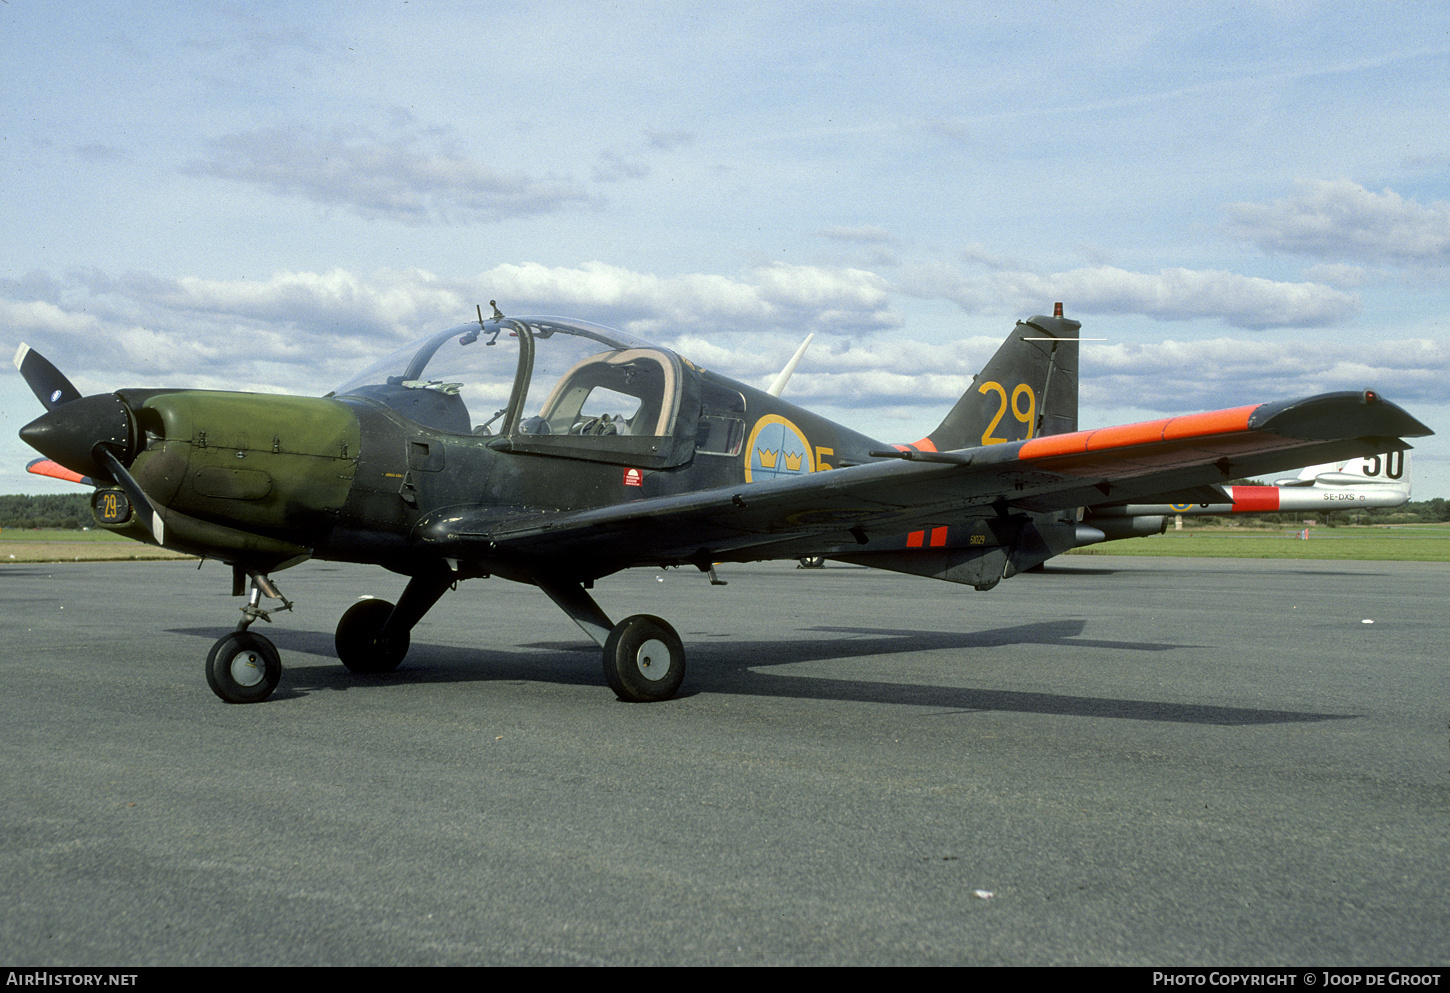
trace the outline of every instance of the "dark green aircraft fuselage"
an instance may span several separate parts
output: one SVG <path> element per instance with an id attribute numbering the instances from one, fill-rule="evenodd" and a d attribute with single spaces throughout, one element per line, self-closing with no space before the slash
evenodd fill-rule
<path id="1" fill-rule="evenodd" d="M 627 439 L 479 435 L 443 430 L 372 398 L 348 396 L 321 398 L 201 391 L 120 391 L 146 441 L 130 471 L 164 510 L 169 545 L 266 571 L 303 557 L 382 564 L 404 574 L 416 572 L 423 557 L 432 561 L 461 554 L 427 535 L 427 524 L 455 508 L 492 508 L 500 520 L 607 506 L 868 462 L 881 443 L 742 383 L 685 365 L 687 406 L 677 411 L 675 435 L 631 449 Z M 511 574 L 507 557 L 491 560 L 470 548 L 472 572 Z M 590 579 L 611 570 L 607 563 L 557 563 L 557 570 Z M 150 536 L 133 518 L 114 524 L 98 513 L 101 524 L 144 541 Z M 102 508 L 120 492 L 101 489 L 94 504 Z"/>
<path id="2" fill-rule="evenodd" d="M 574 512 L 748 486 L 882 460 L 890 447 L 771 394 L 698 367 L 669 351 L 595 325 L 547 318 L 527 318 L 448 329 L 406 346 L 325 398 L 183 390 L 120 390 L 112 401 L 85 399 L 36 422 L 52 425 L 29 440 L 104 479 L 107 469 L 84 454 L 100 417 L 114 423 L 105 436 L 161 518 L 167 544 L 262 575 L 307 558 L 375 563 L 412 577 L 446 568 L 459 577 L 497 575 L 526 582 L 586 583 L 623 568 L 818 554 L 984 587 L 1071 546 L 1076 524 L 1062 515 L 1009 514 L 986 504 L 947 527 L 865 536 L 862 530 L 818 528 L 762 552 L 758 541 L 732 550 L 730 539 L 653 554 L 622 542 L 597 541 L 586 552 L 505 549 L 489 537 Z M 1017 441 L 1076 428 L 1076 323 L 1036 317 L 1019 328 L 936 432 L 912 446 L 928 452 Z M 98 489 L 93 505 L 100 524 L 141 540 L 155 540 L 155 526 L 130 513 L 125 485 Z M 74 441 L 55 424 L 75 422 Z M 863 505 L 864 517 L 885 511 Z"/>

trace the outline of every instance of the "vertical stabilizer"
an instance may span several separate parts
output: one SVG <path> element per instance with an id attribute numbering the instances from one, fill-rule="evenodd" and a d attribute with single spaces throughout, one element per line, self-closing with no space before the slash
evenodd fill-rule
<path id="1" fill-rule="evenodd" d="M 1034 316 L 1016 327 L 940 425 L 914 447 L 924 450 L 949 451 L 1032 438 L 1044 435 L 1077 431 L 1080 322 L 1059 317 Z"/>

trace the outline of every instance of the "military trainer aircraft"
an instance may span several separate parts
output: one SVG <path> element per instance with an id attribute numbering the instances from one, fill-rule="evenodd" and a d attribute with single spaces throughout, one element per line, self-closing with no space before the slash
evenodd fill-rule
<path id="1" fill-rule="evenodd" d="M 672 351 L 595 324 L 554 317 L 505 317 L 495 306 L 491 317 L 429 334 L 320 398 L 174 389 L 129 389 L 83 397 L 53 364 L 22 344 L 14 361 L 47 412 L 19 432 L 42 456 L 96 486 L 91 502 L 97 523 L 118 533 L 232 565 L 232 594 L 248 596 L 236 629 L 216 642 L 205 661 L 208 683 L 228 703 L 261 702 L 277 687 L 281 669 L 277 648 L 249 626 L 272 611 L 290 608 L 271 575 L 309 558 L 378 564 L 409 578 L 397 603 L 365 598 L 343 613 L 334 637 L 338 658 L 354 673 L 384 673 L 401 664 L 417 621 L 458 581 L 493 576 L 538 586 L 603 649 L 605 680 L 624 701 L 668 700 L 681 686 L 686 659 L 679 635 L 663 619 L 643 614 L 612 622 L 587 592 L 598 579 L 634 566 L 694 566 L 715 580 L 714 563 L 822 556 L 986 589 L 1077 545 L 1079 508 L 1109 502 L 1194 501 L 1226 480 L 1409 448 L 1404 440 L 1433 432 L 1373 391 L 1335 393 L 1093 430 L 1077 430 L 1079 323 L 1056 315 L 1021 321 L 934 432 L 912 444 L 886 445 L 762 391 L 697 366 Z"/>

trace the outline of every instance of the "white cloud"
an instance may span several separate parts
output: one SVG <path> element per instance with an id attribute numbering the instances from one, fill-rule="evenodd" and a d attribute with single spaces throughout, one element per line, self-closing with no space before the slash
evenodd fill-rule
<path id="1" fill-rule="evenodd" d="M 695 273 L 665 277 L 633 271 L 595 261 L 576 267 L 550 267 L 535 263 L 501 265 L 469 281 L 513 313 L 561 309 L 647 336 L 691 332 L 789 331 L 793 335 L 814 331 L 866 332 L 897 326 L 901 319 L 889 305 L 889 287 L 881 277 L 863 270 L 784 265 L 758 267 L 742 277 Z"/>
<path id="2" fill-rule="evenodd" d="M 1372 278 L 1372 273 L 1364 267 L 1338 263 L 1320 263 L 1305 269 L 1303 274 L 1310 280 L 1341 288 L 1359 287 L 1368 284 Z"/>
<path id="3" fill-rule="evenodd" d="M 1281 251 L 1339 261 L 1353 259 L 1403 264 L 1442 263 L 1450 256 L 1450 203 L 1437 201 L 1426 205 L 1387 189 L 1376 194 L 1349 180 L 1343 180 L 1300 182 L 1298 195 L 1266 204 L 1241 202 L 1228 205 L 1226 230 L 1233 236 L 1251 241 L 1267 252 Z"/>
<path id="4" fill-rule="evenodd" d="M 1393 402 L 1424 401 L 1442 403 L 1450 398 L 1450 349 L 1438 340 L 1420 338 L 1366 343 L 1320 343 L 1308 340 L 1249 340 L 1222 338 L 1192 342 L 1169 340 L 1153 345 L 1095 345 L 1085 351 L 1082 402 L 1100 407 L 1133 406 L 1166 411 L 1210 408 L 1340 390 L 1379 389 Z"/>
<path id="5" fill-rule="evenodd" d="M 832 240 L 855 243 L 886 245 L 897 243 L 898 238 L 886 229 L 874 226 L 832 226 L 822 229 L 818 234 Z"/>
<path id="6" fill-rule="evenodd" d="M 93 315 L 78 313 L 44 300 L 26 300 L 16 301 L 0 299 L 0 323 L 16 332 L 35 334 L 85 334 L 94 333 L 100 325 Z"/>
<path id="7" fill-rule="evenodd" d="M 299 196 L 321 205 L 349 210 L 364 217 L 386 219 L 412 225 L 436 223 L 486 223 L 517 217 L 600 206 L 600 201 L 579 184 L 566 178 L 541 179 L 500 169 L 446 150 L 416 150 L 421 136 L 410 135 L 386 141 L 361 132 L 336 129 L 324 132 L 301 126 L 287 126 L 233 134 L 210 140 L 211 158 L 189 164 L 184 171 L 192 175 L 212 176 L 259 186 L 282 195 Z"/>
<path id="8" fill-rule="evenodd" d="M 431 330 L 468 321 L 476 304 L 496 299 L 507 314 L 554 313 L 579 316 L 659 341 L 727 374 L 767 383 L 808 331 L 820 334 L 790 387 L 800 399 L 900 407 L 942 404 L 957 397 L 999 341 L 978 337 L 947 343 L 916 342 L 898 332 L 904 319 L 891 302 L 898 291 L 874 273 L 858 269 L 771 265 L 732 274 L 692 273 L 662 276 L 592 261 L 581 265 L 503 264 L 471 277 L 448 279 L 420 270 L 281 272 L 264 281 L 183 279 L 86 271 L 62 279 L 35 275 L 3 284 L 0 318 L 69 371 L 103 385 L 153 385 L 183 376 L 190 385 L 258 387 L 320 393 L 378 355 Z M 1216 340 L 1084 346 L 1085 388 L 1101 398 L 1156 409 L 1213 406 L 1221 395 L 1263 397 L 1374 385 L 1391 393 L 1446 397 L 1446 349 L 1433 340 L 1368 345 L 1310 341 L 1301 336 L 1288 340 Z M 1139 312 L 1164 317 L 1215 316 L 1282 325 L 1344 305 L 1345 298 L 1316 284 L 1284 284 L 1214 272 L 1167 271 L 1156 276 L 1096 267 L 1046 277 L 1028 273 L 990 273 L 969 284 L 971 292 L 1037 313 L 1055 298 L 1071 300 L 1070 313 Z"/>
<path id="9" fill-rule="evenodd" d="M 1353 296 L 1318 283 L 1282 282 L 1217 270 L 1164 269 L 1157 273 L 1141 273 L 1108 266 L 1096 266 L 1046 274 L 1024 271 L 997 271 L 967 277 L 939 267 L 915 271 L 903 284 L 917 296 L 949 298 L 970 312 L 1003 309 L 1020 313 L 1041 312 L 1052 302 L 1063 301 L 1074 314 L 1144 315 L 1159 320 L 1219 319 L 1230 325 L 1255 330 L 1277 327 L 1312 327 L 1333 324 L 1355 313 L 1360 305 Z"/>
<path id="10" fill-rule="evenodd" d="M 865 333 L 898 326 L 885 281 L 863 270 L 774 265 L 731 276 L 697 273 L 663 277 L 594 262 L 574 267 L 551 267 L 533 263 L 501 265 L 472 277 L 444 279 L 420 270 L 385 270 L 363 276 L 340 269 L 323 272 L 280 272 L 265 280 L 170 279 L 141 274 L 111 275 L 90 270 L 59 279 L 38 275 L 0 284 L 0 318 L 78 380 L 95 386 L 156 385 L 165 377 L 188 376 L 184 385 L 248 389 L 262 386 L 316 393 L 335 384 L 366 361 L 424 333 L 471 320 L 475 305 L 495 298 L 508 314 L 557 313 L 583 317 L 651 338 L 763 333 L 794 346 L 807 331 Z M 259 383 L 255 373 L 265 366 L 274 381 Z"/>

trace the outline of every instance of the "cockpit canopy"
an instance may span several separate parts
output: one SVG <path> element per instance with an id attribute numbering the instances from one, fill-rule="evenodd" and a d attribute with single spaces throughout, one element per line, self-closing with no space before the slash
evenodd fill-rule
<path id="1" fill-rule="evenodd" d="M 673 352 L 598 325 L 549 317 L 527 317 L 490 320 L 439 332 L 393 353 L 339 388 L 334 395 L 372 400 L 430 428 L 454 434 L 494 438 L 493 447 L 655 468 L 681 464 L 692 456 L 699 415 L 699 375 Z"/>

